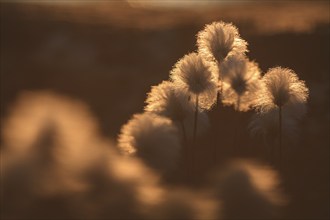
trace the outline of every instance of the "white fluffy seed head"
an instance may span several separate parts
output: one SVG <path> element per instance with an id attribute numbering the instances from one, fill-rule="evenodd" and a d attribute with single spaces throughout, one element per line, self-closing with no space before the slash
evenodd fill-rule
<path id="1" fill-rule="evenodd" d="M 201 55 L 209 60 L 215 60 L 220 64 L 228 55 L 233 54 L 244 54 L 247 50 L 247 42 L 240 38 L 238 30 L 234 25 L 230 23 L 220 22 L 213 22 L 213 23 L 206 25 L 204 29 L 197 34 L 197 41 L 198 51 Z"/>
<path id="2" fill-rule="evenodd" d="M 173 69 L 170 74 L 170 78 L 177 87 L 189 93 L 194 96 L 198 95 L 200 102 L 200 107 L 207 109 L 211 108 L 216 101 L 217 85 L 218 78 L 215 63 L 204 60 L 201 56 L 196 53 L 191 53 L 186 55 L 180 60 L 176 63 Z"/>
<path id="3" fill-rule="evenodd" d="M 168 81 L 164 81 L 157 86 L 153 86 L 146 100 L 147 105 L 145 107 L 145 111 L 170 118 L 174 123 L 177 127 L 179 131 L 179 136 L 183 138 L 185 136 L 190 139 L 193 135 L 194 116 L 195 110 L 195 105 L 192 101 L 188 94 L 184 91 L 176 87 L 173 82 Z M 199 108 L 198 113 L 198 124 L 197 135 L 201 135 L 205 133 L 209 127 L 209 119 L 207 114 Z M 183 125 L 184 127 L 185 134 L 183 134 Z"/>
<path id="4" fill-rule="evenodd" d="M 248 60 L 245 56 L 237 55 L 233 55 L 227 57 L 220 67 L 220 72 L 222 76 L 223 84 L 222 82 L 223 87 L 222 102 L 226 105 L 234 105 L 235 109 L 239 111 L 245 111 L 249 110 L 251 106 L 255 104 L 256 96 L 260 88 L 260 77 L 260 70 L 258 67 L 257 63 Z"/>
<path id="5" fill-rule="evenodd" d="M 135 114 L 131 120 L 127 124 L 122 127 L 118 140 L 119 148 L 125 153 L 134 155 L 140 158 L 148 165 L 153 168 L 162 172 L 168 172 L 175 168 L 178 160 L 181 147 L 177 128 L 170 119 L 151 113 L 146 113 L 142 114 Z"/>
<path id="6" fill-rule="evenodd" d="M 150 93 L 148 93 L 148 96 L 145 102 L 146 102 L 145 111 L 168 117 L 175 121 L 180 121 L 178 122 L 184 121 L 186 117 L 187 117 L 194 112 L 194 106 L 192 102 L 187 98 L 189 97 L 187 93 L 175 87 L 174 83 L 169 81 L 164 81 L 157 86 L 153 86 Z"/>
<path id="7" fill-rule="evenodd" d="M 276 67 L 269 70 L 262 78 L 263 86 L 259 93 L 257 102 L 255 106 L 258 111 L 262 112 L 267 111 L 275 107 L 282 107 L 286 105 L 295 105 L 297 111 L 304 111 L 304 109 L 297 106 L 302 106 L 306 103 L 308 96 L 308 89 L 306 86 L 304 81 L 300 80 L 297 75 L 293 70 L 286 68 Z"/>

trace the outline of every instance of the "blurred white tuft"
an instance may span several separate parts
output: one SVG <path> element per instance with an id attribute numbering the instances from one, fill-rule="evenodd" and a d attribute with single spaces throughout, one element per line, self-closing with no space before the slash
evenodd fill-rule
<path id="1" fill-rule="evenodd" d="M 223 214 L 225 219 L 279 219 L 281 214 L 280 209 L 287 204 L 287 200 L 283 195 L 280 189 L 280 181 L 277 172 L 269 167 L 264 165 L 249 161 L 233 161 L 221 172 L 215 175 L 214 182 L 216 189 L 216 194 L 223 203 Z"/>
<path id="2" fill-rule="evenodd" d="M 143 114 L 135 114 L 129 122 L 122 127 L 121 132 L 118 138 L 118 144 L 121 151 L 130 155 L 134 155 L 141 159 L 149 166 L 159 171 L 166 173 L 171 171 L 176 167 L 180 154 L 181 146 L 178 134 L 178 130 L 171 120 L 168 118 L 151 113 L 145 113 Z"/>

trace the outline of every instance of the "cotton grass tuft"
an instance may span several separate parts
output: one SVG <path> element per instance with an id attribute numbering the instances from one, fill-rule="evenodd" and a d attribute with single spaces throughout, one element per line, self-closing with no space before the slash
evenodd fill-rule
<path id="1" fill-rule="evenodd" d="M 173 82 L 168 81 L 164 81 L 157 86 L 153 86 L 146 100 L 147 105 L 145 107 L 145 111 L 170 118 L 178 128 L 179 132 L 183 134 L 181 136 L 186 141 L 194 136 L 193 135 L 194 113 L 195 107 L 193 102 L 188 98 L 188 94 L 184 91 L 177 88 Z M 203 111 L 199 109 L 198 112 L 198 122 L 199 128 L 196 135 L 201 135 L 206 132 L 209 127 L 209 122 L 208 115 Z"/>
<path id="2" fill-rule="evenodd" d="M 247 51 L 247 42 L 240 38 L 238 30 L 234 25 L 230 23 L 220 22 L 213 22 L 213 23 L 206 25 L 204 29 L 197 34 L 197 41 L 198 51 L 201 55 L 209 60 L 215 60 L 220 64 L 228 55 L 237 54 L 245 54 Z"/>
<path id="3" fill-rule="evenodd" d="M 171 118 L 174 121 L 183 121 L 188 115 L 193 113 L 194 109 L 194 106 L 192 102 L 188 100 L 188 95 L 184 92 L 176 87 L 173 82 L 168 81 L 164 81 L 157 86 L 153 86 L 150 93 L 149 92 L 146 101 L 147 105 L 145 107 L 145 111 Z"/>
<path id="4" fill-rule="evenodd" d="M 222 64 L 220 70 L 222 76 L 223 82 L 223 86 L 222 101 L 225 105 L 233 105 L 237 111 L 245 111 L 249 110 L 251 106 L 255 103 L 260 86 L 261 82 L 260 70 L 255 62 L 249 61 L 246 57 L 239 55 L 234 55 L 228 57 Z"/>
<path id="5" fill-rule="evenodd" d="M 297 75 L 293 70 L 286 68 L 276 67 L 271 69 L 264 75 L 262 79 L 264 86 L 259 93 L 258 100 L 255 106 L 258 111 L 263 112 L 267 111 L 275 107 L 282 107 L 286 105 L 296 105 L 295 111 L 303 110 L 305 109 L 297 107 L 297 105 L 306 103 L 308 96 L 308 90 L 306 86 L 304 81 L 300 80 Z"/>
<path id="6" fill-rule="evenodd" d="M 282 166 L 282 139 L 284 127 L 288 120 L 283 117 L 289 113 L 292 119 L 299 119 L 305 114 L 306 110 L 305 104 L 306 104 L 308 96 L 308 90 L 306 86 L 304 81 L 300 80 L 297 75 L 293 70 L 286 68 L 276 67 L 271 69 L 263 76 L 262 81 L 262 88 L 259 93 L 257 101 L 255 107 L 259 115 L 263 117 L 268 114 L 272 117 L 274 111 L 278 112 L 278 129 L 280 160 L 280 166 Z M 262 121 L 264 120 L 256 120 L 255 118 L 255 122 Z M 255 125 L 259 123 L 252 122 Z"/>
<path id="7" fill-rule="evenodd" d="M 177 87 L 186 91 L 192 95 L 199 97 L 199 107 L 206 109 L 210 109 L 215 103 L 216 99 L 217 87 L 217 83 L 218 79 L 216 71 L 216 66 L 211 62 L 204 60 L 201 56 L 196 53 L 191 53 L 186 55 L 176 63 L 173 69 L 170 74 L 170 78 Z"/>
<path id="8" fill-rule="evenodd" d="M 121 132 L 118 138 L 118 144 L 121 151 L 127 154 L 136 156 L 141 159 L 149 166 L 159 171 L 166 173 L 173 170 L 176 166 L 180 155 L 180 140 L 178 134 L 178 130 L 171 120 L 168 118 L 151 113 L 145 113 L 143 114 L 135 114 L 129 122 L 122 127 Z"/>

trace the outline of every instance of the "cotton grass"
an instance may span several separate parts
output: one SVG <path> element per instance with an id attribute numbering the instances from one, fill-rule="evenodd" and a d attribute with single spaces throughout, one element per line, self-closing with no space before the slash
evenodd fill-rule
<path id="1" fill-rule="evenodd" d="M 255 62 L 249 61 L 246 57 L 239 55 L 234 55 L 228 57 L 222 65 L 220 71 L 223 77 L 223 85 L 222 102 L 226 105 L 233 105 L 237 111 L 245 111 L 249 110 L 252 105 L 254 105 L 256 100 L 258 91 L 260 90 L 261 78 L 260 74 L 260 70 Z"/>
<path id="2" fill-rule="evenodd" d="M 134 155 L 139 158 L 140 158 L 149 166 L 159 171 L 166 173 L 173 170 L 176 166 L 178 161 L 181 147 L 178 134 L 178 130 L 171 120 L 168 118 L 151 113 L 146 113 L 142 114 L 135 114 L 129 122 L 122 127 L 121 132 L 118 138 L 118 144 L 121 151 L 129 155 Z"/>
<path id="3" fill-rule="evenodd" d="M 148 104 L 144 108 L 146 112 L 150 112 L 158 114 L 170 118 L 174 121 L 182 121 L 190 114 L 194 111 L 194 107 L 193 103 L 188 100 L 188 95 L 184 92 L 176 87 L 173 82 L 168 81 L 164 81 L 157 86 L 153 86 L 150 93 L 148 93 L 146 101 L 144 101 Z"/>
<path id="4" fill-rule="evenodd" d="M 177 87 L 186 91 L 194 97 L 199 99 L 198 103 L 201 108 L 205 109 L 209 109 L 215 104 L 216 98 L 217 81 L 218 79 L 216 72 L 216 68 L 212 62 L 205 61 L 198 53 L 191 53 L 186 55 L 176 63 L 170 74 L 170 78 Z"/>
<path id="5" fill-rule="evenodd" d="M 181 137 L 183 137 L 184 141 L 187 141 L 193 137 L 194 115 L 194 111 L 195 109 L 194 104 L 190 99 L 189 101 L 188 93 L 182 90 L 177 88 L 173 82 L 168 81 L 164 81 L 157 86 L 153 86 L 151 90 L 148 94 L 146 101 L 145 111 L 170 118 L 178 128 L 179 132 L 182 133 Z M 197 131 L 197 135 L 201 135 L 206 132 L 209 126 L 209 122 L 207 114 L 199 109 L 198 112 L 198 122 L 199 128 Z"/>
<path id="6" fill-rule="evenodd" d="M 271 69 L 263 76 L 262 80 L 263 86 L 259 93 L 257 101 L 255 105 L 257 112 L 261 113 L 260 115 L 270 114 L 273 115 L 272 112 L 277 111 L 278 113 L 278 128 L 280 160 L 280 165 L 281 167 L 282 149 L 283 118 L 283 111 L 286 111 L 285 114 L 290 114 L 292 118 L 298 119 L 302 117 L 306 111 L 305 105 L 307 101 L 308 95 L 308 90 L 306 86 L 304 81 L 300 80 L 297 75 L 293 70 L 286 68 L 276 67 Z"/>
<path id="7" fill-rule="evenodd" d="M 247 52 L 247 42 L 240 37 L 237 29 L 234 25 L 230 23 L 220 22 L 213 22 L 213 23 L 206 25 L 204 29 L 197 34 L 197 41 L 198 53 L 203 57 L 208 60 L 213 61 L 217 64 L 218 69 L 219 87 L 219 91 L 217 91 L 217 106 L 222 98 L 223 88 L 222 75 L 220 69 L 222 64 L 228 56 L 243 55 Z"/>
<path id="8" fill-rule="evenodd" d="M 220 64 L 228 55 L 237 54 L 244 54 L 247 50 L 247 42 L 240 38 L 238 30 L 234 25 L 230 23 L 220 22 L 213 22 L 213 23 L 206 25 L 204 29 L 197 34 L 197 39 L 198 53 L 209 60 L 215 60 Z"/>
<path id="9" fill-rule="evenodd" d="M 194 106 L 192 102 L 188 98 L 188 94 L 182 90 L 178 89 L 173 82 L 168 81 L 164 81 L 157 86 L 153 86 L 150 93 L 149 92 L 146 101 L 147 105 L 144 107 L 145 111 L 153 113 L 170 118 L 181 128 L 182 132 L 183 141 L 187 141 L 187 135 L 185 123 L 186 119 L 193 114 L 194 110 Z"/>
<path id="10" fill-rule="evenodd" d="M 196 138 L 197 128 L 198 115 L 199 107 L 206 109 L 210 109 L 215 103 L 217 96 L 217 78 L 215 70 L 215 67 L 212 63 L 205 60 L 199 55 L 196 53 L 190 53 L 177 62 L 174 67 L 170 74 L 171 79 L 177 87 L 185 91 L 186 91 L 194 97 L 195 107 L 195 119 L 193 136 L 194 142 Z"/>
<path id="11" fill-rule="evenodd" d="M 286 68 L 276 67 L 271 69 L 263 76 L 262 80 L 265 86 L 259 91 L 258 101 L 255 105 L 256 109 L 261 112 L 267 111 L 273 108 L 280 108 L 286 105 L 304 104 L 307 102 L 308 94 L 308 90 L 306 86 L 304 81 L 300 80 L 297 75 L 293 70 Z M 299 111 L 304 109 L 301 108 L 296 108 L 297 113 L 299 114 L 298 110 Z"/>

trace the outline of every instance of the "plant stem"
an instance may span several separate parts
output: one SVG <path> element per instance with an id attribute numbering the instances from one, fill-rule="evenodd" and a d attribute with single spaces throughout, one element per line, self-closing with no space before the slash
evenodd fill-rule
<path id="1" fill-rule="evenodd" d="M 194 179 L 194 173 L 195 165 L 194 167 L 195 159 L 195 155 L 196 139 L 197 126 L 198 116 L 198 95 L 196 95 L 195 113 L 194 118 L 194 123 L 193 136 L 192 153 L 191 151 L 192 155 L 191 157 L 192 165 L 191 163 L 192 167 L 191 166 L 192 173 L 192 179 Z"/>
<path id="2" fill-rule="evenodd" d="M 221 76 L 220 75 L 220 80 L 219 78 L 220 84 L 220 90 L 219 99 L 222 100 L 223 88 L 223 84 Z"/>
<path id="3" fill-rule="evenodd" d="M 239 111 L 240 108 L 241 96 L 238 96 L 236 106 L 236 111 Z"/>
<path id="4" fill-rule="evenodd" d="M 196 136 L 197 128 L 198 112 L 198 95 L 196 95 L 195 111 L 194 119 L 194 123 L 193 136 L 193 140 L 195 144 L 196 141 Z"/>

